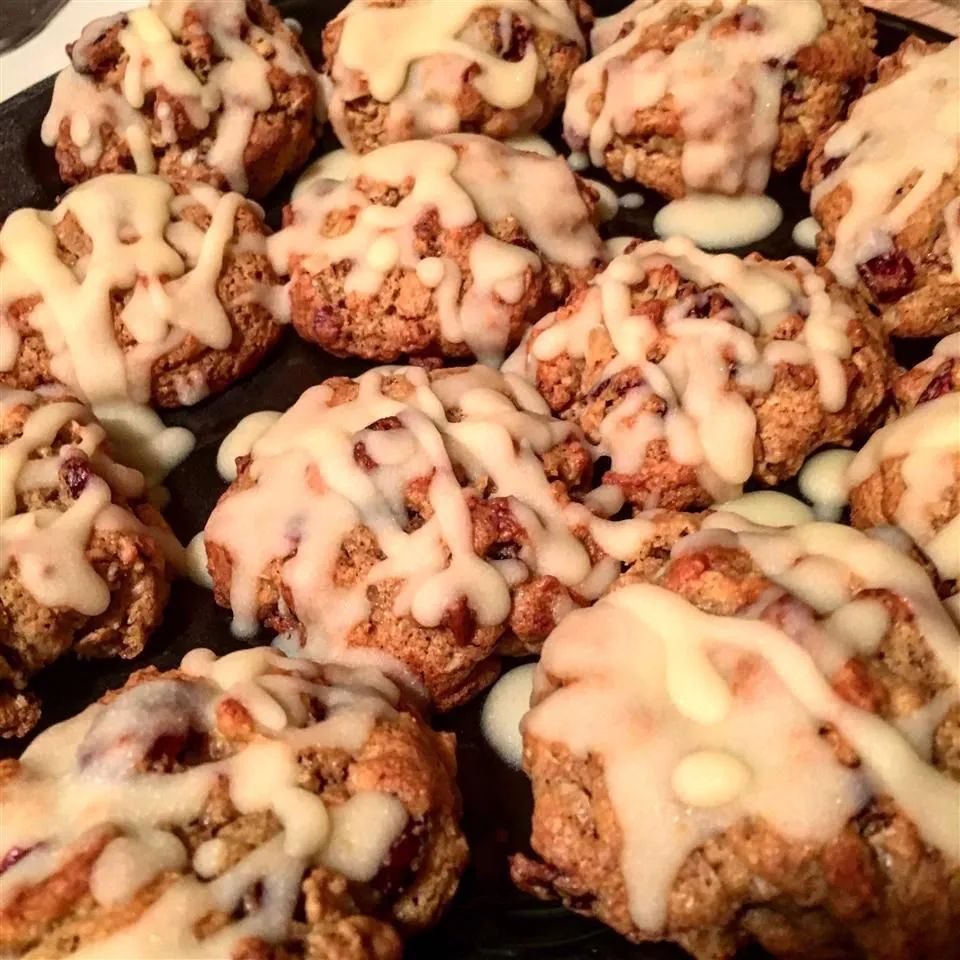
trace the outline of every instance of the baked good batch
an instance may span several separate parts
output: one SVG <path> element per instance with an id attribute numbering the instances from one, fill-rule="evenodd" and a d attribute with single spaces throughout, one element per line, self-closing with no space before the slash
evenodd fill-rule
<path id="1" fill-rule="evenodd" d="M 156 510 L 146 502 L 144 476 L 111 458 L 104 431 L 88 407 L 54 387 L 32 392 L 0 387 L 0 737 L 24 736 L 40 717 L 40 704 L 27 685 L 37 672 L 68 653 L 83 657 L 134 657 L 142 651 L 152 631 L 158 626 L 167 600 L 178 549 L 173 536 Z"/>
<path id="2" fill-rule="evenodd" d="M 7 955 L 43 958 L 217 956 L 266 960 L 399 960 L 403 934 L 428 926 L 452 895 L 467 855 L 457 823 L 459 808 L 452 737 L 430 731 L 381 675 L 287 658 L 268 648 L 252 648 L 216 658 L 210 650 L 194 649 L 175 671 L 144 670 L 77 716 L 44 732 L 17 760 L 0 760 L 0 790 L 4 807 L 3 898 L 0 908 L 0 949 Z"/>
<path id="3" fill-rule="evenodd" d="M 214 510 L 204 531 L 209 565 L 218 602 L 232 608 L 238 632 L 250 635 L 260 622 L 293 634 L 289 644 L 318 661 L 348 658 L 374 664 L 422 689 L 439 710 L 456 706 L 493 682 L 500 670 L 500 655 L 533 652 L 567 611 L 596 597 L 617 576 L 619 565 L 603 556 L 590 537 L 590 513 L 570 498 L 590 488 L 591 458 L 573 425 L 551 418 L 541 398 L 523 382 L 477 366 L 428 372 L 416 367 L 375 368 L 355 379 L 335 378 L 311 389 L 254 444 L 253 453 Z"/>
<path id="4" fill-rule="evenodd" d="M 360 0 L 282 8 L 262 0 L 162 0 L 88 24 L 57 79 L 40 135 L 71 187 L 52 210 L 17 210 L 0 227 L 0 739 L 31 736 L 67 656 L 135 658 L 162 624 L 144 668 L 67 721 L 41 731 L 18 759 L 0 759 L 0 957 L 230 960 L 400 960 L 405 940 L 435 923 L 454 897 L 469 854 L 462 830 L 456 738 L 427 724 L 491 687 L 508 658 L 541 658 L 506 676 L 476 718 L 489 745 L 533 785 L 530 847 L 505 818 L 471 720 L 442 716 L 436 726 L 466 731 L 468 819 L 490 815 L 472 905 L 499 880 L 597 919 L 633 942 L 672 941 L 700 960 L 731 960 L 744 947 L 780 960 L 960 960 L 960 40 L 947 46 L 909 37 L 894 55 L 876 57 L 875 19 L 858 0 L 636 0 L 597 21 L 585 0 Z M 783 209 L 763 194 L 771 176 L 806 162 L 819 260 L 706 254 L 689 240 L 600 236 L 611 210 L 642 203 L 573 172 L 591 164 L 673 200 L 653 218 L 662 237 L 683 231 L 704 246 L 740 243 L 774 228 Z M 273 189 L 310 160 L 325 111 L 344 149 L 324 154 L 296 184 L 275 234 L 265 225 L 288 195 Z M 499 950 L 503 936 L 441 930 L 426 951 Z M 291 322 L 290 347 L 245 390 L 180 414 L 254 372 Z M 535 134 L 563 113 L 564 159 Z M 895 358 L 889 337 L 944 337 Z M 177 533 L 195 534 L 184 551 L 155 507 L 168 494 Z M 227 487 L 210 511 L 211 449 Z"/>
<path id="5" fill-rule="evenodd" d="M 849 444 L 877 421 L 883 410 L 891 367 L 886 345 L 861 305 L 798 256 L 782 262 L 703 253 L 683 238 L 633 244 L 587 286 L 576 290 L 564 307 L 540 321 L 503 368 L 527 377 L 546 399 L 553 413 L 578 423 L 598 454 L 610 459 L 603 483 L 618 486 L 629 501 L 642 509 L 701 507 L 736 496 L 750 478 L 771 485 L 795 475 L 808 455 L 823 444 Z"/>
<path id="6" fill-rule="evenodd" d="M 291 273 L 290 297 L 293 323 L 300 335 L 333 353 L 389 361 L 406 356 L 474 356 L 495 364 L 517 343 L 526 327 L 560 302 L 574 284 L 590 275 L 606 258 L 597 229 L 597 194 L 560 159 L 519 150 L 476 135 L 454 135 L 430 140 L 394 144 L 362 157 L 350 179 L 338 184 L 322 179 L 307 184 L 285 211 L 286 228 L 270 241 L 271 254 L 277 273 Z"/>
<path id="7" fill-rule="evenodd" d="M 583 30 L 590 20 L 590 7 L 582 0 L 405 0 L 385 4 L 374 0 L 353 0 L 324 28 L 322 82 L 334 131 L 344 146 L 361 153 L 398 141 L 461 131 L 478 133 L 501 139 L 541 130 L 561 108 L 573 73 L 587 55 Z"/>
<path id="8" fill-rule="evenodd" d="M 634 180 L 673 199 L 694 191 L 733 195 L 764 192 L 771 170 L 782 172 L 804 159 L 819 133 L 839 119 L 847 103 L 866 79 L 873 64 L 874 22 L 857 0 L 750 0 L 742 3 L 717 0 L 635 0 L 616 15 L 598 20 L 591 34 L 592 57 L 574 74 L 563 116 L 565 138 L 573 149 L 585 151 L 594 165 L 605 168 L 616 180 Z"/>
<path id="9" fill-rule="evenodd" d="M 959 40 L 949 44 L 929 44 L 910 36 L 896 53 L 880 62 L 876 81 L 853 107 L 848 118 L 821 138 L 809 161 L 803 185 L 811 191 L 811 209 L 820 226 L 817 242 L 819 263 L 826 265 L 844 285 L 858 290 L 881 317 L 886 330 L 898 337 L 938 336 L 960 329 L 960 109 Z"/>
<path id="10" fill-rule="evenodd" d="M 274 8 L 264 0 L 152 0 L 146 8 L 93 21 L 68 48 L 71 63 L 58 76 L 50 109 L 41 128 L 44 143 L 55 148 L 62 179 L 75 184 L 97 174 L 129 171 L 204 182 L 258 197 L 266 195 L 285 174 L 304 165 L 314 145 L 318 108 L 317 78 L 297 39 Z"/>
<path id="11" fill-rule="evenodd" d="M 544 645 L 535 687 L 535 706 L 523 721 L 524 763 L 535 790 L 532 843 L 536 856 L 514 858 L 513 876 L 526 889 L 597 917 L 634 941 L 672 939 L 700 960 L 731 958 L 740 947 L 755 940 L 775 957 L 882 957 L 891 960 L 955 957 L 960 892 L 955 883 L 960 859 L 960 704 L 960 636 L 921 567 L 890 545 L 847 527 L 813 522 L 785 530 L 764 529 L 723 513 L 698 517 L 701 530 L 679 539 L 655 575 L 629 574 L 597 605 L 566 617 Z"/>
<path id="12" fill-rule="evenodd" d="M 850 487 L 851 524 L 862 529 L 889 524 L 906 532 L 934 566 L 944 597 L 957 594 L 960 575 L 960 332 L 945 338 L 935 347 L 932 356 L 901 376 L 894 386 L 900 414 L 872 435 L 848 467 L 847 480 Z"/>
<path id="13" fill-rule="evenodd" d="M 52 212 L 23 208 L 7 217 L 0 234 L 0 384 L 29 389 L 56 381 L 92 403 L 154 404 L 163 407 L 186 406 L 222 389 L 252 369 L 279 337 L 280 330 L 270 294 L 280 286 L 267 257 L 263 211 L 236 193 L 223 194 L 209 185 L 166 180 L 153 175 L 113 174 L 96 177 L 70 191 Z"/>

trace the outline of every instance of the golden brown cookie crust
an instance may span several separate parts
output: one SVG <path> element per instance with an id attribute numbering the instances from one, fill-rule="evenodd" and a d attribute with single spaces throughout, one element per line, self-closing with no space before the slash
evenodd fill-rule
<path id="1" fill-rule="evenodd" d="M 459 826 L 460 800 L 455 781 L 456 765 L 453 735 L 434 733 L 401 701 L 392 709 L 384 704 L 365 741 L 354 751 L 310 744 L 307 728 L 324 721 L 324 705 L 313 701 L 298 726 L 304 746 L 293 750 L 300 787 L 314 795 L 332 812 L 357 795 L 373 791 L 403 805 L 407 820 L 399 836 L 393 841 L 378 872 L 367 882 L 352 880 L 331 867 L 306 863 L 300 884 L 302 904 L 279 943 L 255 935 L 243 940 L 242 956 L 270 960 L 400 960 L 402 934 L 412 933 L 433 923 L 453 895 L 468 854 Z M 99 904 L 90 889 L 96 859 L 113 839 L 125 834 L 123 825 L 106 822 L 73 842 L 55 873 L 20 886 L 3 906 L 0 945 L 17 956 L 59 958 L 133 926 L 170 887 L 196 876 L 190 866 L 164 872 L 149 880 L 127 901 L 114 906 Z M 221 763 L 274 736 L 261 728 L 241 698 L 220 694 L 210 730 L 171 731 L 148 748 L 130 776 L 175 776 L 210 763 Z M 191 860 L 200 846 L 214 839 L 220 842 L 218 877 L 280 833 L 282 825 L 271 810 L 238 811 L 232 800 L 228 782 L 221 776 L 206 799 L 198 816 L 176 830 Z M 361 675 L 313 664 L 286 668 L 282 657 L 274 654 L 276 662 L 260 675 L 283 678 L 289 669 L 315 683 L 377 699 L 384 696 Z M 99 702 L 118 709 L 131 691 L 146 685 L 174 686 L 181 700 L 200 694 L 207 681 L 184 670 L 162 672 L 150 667 L 133 675 L 122 689 L 107 693 Z M 32 768 L 26 759 L 0 761 L 0 787 L 9 803 L 16 801 L 19 782 L 29 783 Z M 225 929 L 238 918 L 214 911 L 199 920 L 193 934 L 202 940 Z M 32 853 L 5 851 L 3 870 Z M 254 893 L 242 909 L 251 913 L 259 907 Z"/>
<path id="2" fill-rule="evenodd" d="M 950 883 L 957 864 L 922 840 L 916 825 L 890 797 L 874 796 L 832 840 L 821 844 L 791 842 L 761 819 L 746 817 L 708 839 L 683 861 L 670 888 L 665 928 L 658 932 L 640 929 L 632 918 L 623 869 L 624 834 L 610 797 L 602 759 L 526 733 L 523 764 L 534 786 L 534 811 L 531 842 L 535 856 L 514 856 L 511 873 L 517 885 L 540 898 L 559 899 L 572 911 L 596 917 L 634 942 L 668 938 L 702 960 L 728 958 L 753 941 L 778 958 L 881 955 L 902 960 L 950 955 L 953 928 L 960 905 Z M 794 616 L 804 604 L 788 595 L 770 603 L 772 585 L 745 549 L 721 542 L 677 551 L 663 563 L 662 554 L 694 533 L 707 515 L 659 514 L 650 552 L 611 589 L 650 582 L 681 596 L 698 609 L 716 615 L 758 617 L 787 631 L 798 626 Z M 890 621 L 876 652 L 855 655 L 833 675 L 832 687 L 844 700 L 888 720 L 911 712 L 949 688 L 950 682 L 919 629 L 910 601 L 890 590 L 867 590 L 861 595 L 882 604 Z M 960 709 L 954 704 L 938 723 L 932 738 L 932 765 L 952 780 L 960 780 Z M 860 760 L 829 724 L 820 732 L 841 764 L 854 768 Z M 541 675 L 540 698 L 547 698 L 567 680 Z"/>
<path id="3" fill-rule="evenodd" d="M 264 197 L 285 175 L 304 166 L 314 145 L 318 99 L 317 83 L 298 39 L 267 0 L 247 0 L 244 17 L 247 29 L 253 25 L 287 46 L 300 61 L 301 72 L 294 74 L 272 63 L 273 55 L 264 46 L 250 48 L 267 54 L 269 65 L 266 77 L 272 96 L 271 105 L 255 114 L 241 157 L 247 183 L 243 191 L 253 198 Z M 225 190 L 231 187 L 227 174 L 207 157 L 213 143 L 215 120 L 208 127 L 195 127 L 188 98 L 175 95 L 161 85 L 139 110 L 147 129 L 158 173 L 171 179 L 199 180 Z M 98 132 L 103 145 L 99 155 L 92 163 L 71 135 L 71 118 L 66 115 L 59 123 L 54 146 L 62 179 L 74 185 L 99 174 L 137 171 L 136 150 L 118 126 L 104 120 Z M 113 18 L 100 30 L 68 47 L 74 69 L 82 78 L 91 80 L 99 92 L 121 95 L 130 57 L 119 40 L 128 20 Z M 186 68 L 202 83 L 223 59 L 200 5 L 185 12 L 181 35 L 175 39 Z"/>
<path id="4" fill-rule="evenodd" d="M 109 588 L 109 604 L 100 614 L 88 615 L 67 607 L 49 607 L 35 597 L 18 568 L 15 537 L 11 531 L 9 547 L 13 552 L 0 574 L 0 737 L 24 736 L 40 718 L 40 704 L 27 687 L 31 679 L 41 669 L 70 654 L 85 658 L 134 657 L 140 653 L 161 620 L 174 572 L 161 540 L 173 536 L 162 517 L 145 499 L 145 490 L 130 499 L 113 489 L 112 502 L 126 512 L 132 524 L 126 529 L 93 529 L 85 550 L 86 561 Z M 38 510 L 52 510 L 62 515 L 76 503 L 92 477 L 101 477 L 103 447 L 97 464 L 80 449 L 85 422 L 69 417 L 49 443 L 31 451 L 27 464 L 59 459 L 56 486 L 43 486 L 17 494 L 16 515 Z M 3 409 L 0 418 L 0 448 L 5 448 L 23 436 L 25 422 L 38 410 L 53 403 L 74 402 L 59 392 L 19 397 L 0 388 Z"/>
<path id="5" fill-rule="evenodd" d="M 424 129 L 412 113 L 399 122 L 391 119 L 392 103 L 379 102 L 370 92 L 367 77 L 338 63 L 338 53 L 344 26 L 343 16 L 333 20 L 324 28 L 322 74 L 334 129 L 343 144 L 358 153 L 365 153 L 393 142 L 441 133 L 470 132 L 501 139 L 538 132 L 548 125 L 562 107 L 572 75 L 585 57 L 585 52 L 575 41 L 532 24 L 520 8 L 515 12 L 502 11 L 496 1 L 478 8 L 469 18 L 460 35 L 469 35 L 471 46 L 509 62 L 521 61 L 532 43 L 541 67 L 532 95 L 526 103 L 512 108 L 497 107 L 486 100 L 475 84 L 476 67 L 465 62 L 463 71 L 456 84 L 430 84 L 430 62 L 439 62 L 450 55 L 440 53 L 425 57 L 410 69 L 425 70 L 415 98 L 445 107 L 457 119 L 454 124 L 448 119 L 443 130 Z M 582 30 L 586 31 L 593 17 L 585 0 L 567 0 Z M 386 7 L 402 6 L 407 0 L 384 4 Z M 507 29 L 502 25 L 505 14 L 509 16 Z"/>
<path id="6" fill-rule="evenodd" d="M 889 334 L 900 337 L 941 336 L 960 329 L 960 285 L 954 276 L 949 247 L 951 233 L 960 230 L 960 204 L 947 205 L 960 195 L 960 167 L 959 163 L 925 198 L 894 237 L 889 251 L 859 265 L 856 289 L 880 317 Z M 825 265 L 834 254 L 838 229 L 852 202 L 850 187 L 842 182 L 814 203 L 812 212 L 820 226 L 817 243 L 818 262 Z M 928 43 L 917 37 L 909 37 L 896 52 L 880 61 L 876 81 L 866 92 L 885 87 L 905 75 L 916 58 L 929 56 L 944 49 L 946 44 Z M 803 181 L 804 189 L 813 190 L 837 167 L 837 161 L 826 156 L 824 149 L 827 141 L 835 130 L 835 126 L 821 133 L 811 153 Z M 915 174 L 899 188 L 904 192 L 916 183 Z M 958 220 L 952 225 L 946 221 L 950 215 Z M 909 148 L 909 138 L 904 139 L 905 150 Z"/>

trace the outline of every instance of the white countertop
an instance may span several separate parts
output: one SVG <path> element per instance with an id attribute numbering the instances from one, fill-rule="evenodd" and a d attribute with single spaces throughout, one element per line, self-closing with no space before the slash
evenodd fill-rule
<path id="1" fill-rule="evenodd" d="M 59 71 L 67 62 L 65 46 L 76 39 L 85 25 L 95 19 L 144 5 L 145 0 L 71 0 L 56 15 L 39 34 L 18 48 L 0 55 L 0 101 L 8 99 L 37 82 Z"/>

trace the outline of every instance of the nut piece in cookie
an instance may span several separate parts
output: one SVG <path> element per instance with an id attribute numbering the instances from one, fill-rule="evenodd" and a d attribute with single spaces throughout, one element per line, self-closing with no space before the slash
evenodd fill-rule
<path id="1" fill-rule="evenodd" d="M 794 475 L 811 452 L 825 444 L 848 445 L 878 419 L 885 402 L 891 365 L 885 342 L 860 301 L 820 275 L 801 257 L 773 263 L 754 254 L 742 260 L 730 255 L 712 256 L 699 251 L 687 240 L 633 244 L 587 287 L 576 290 L 563 308 L 539 322 L 504 367 L 534 383 L 555 414 L 578 423 L 599 454 L 611 460 L 603 482 L 620 487 L 627 499 L 640 508 L 684 509 L 734 498 L 751 478 L 772 486 Z"/>
<path id="2" fill-rule="evenodd" d="M 941 593 L 960 616 L 957 595 L 960 576 L 960 333 L 956 333 L 938 343 L 932 356 L 899 378 L 893 387 L 898 399 L 899 416 L 874 433 L 849 466 L 846 479 L 850 490 L 851 523 L 860 529 L 889 524 L 907 532 L 933 566 L 941 583 Z"/>
<path id="3" fill-rule="evenodd" d="M 371 662 L 424 691 L 439 709 L 454 707 L 493 682 L 500 670 L 500 656 L 534 652 L 564 614 L 598 596 L 617 574 L 620 566 L 597 549 L 589 532 L 596 515 L 571 498 L 589 488 L 593 464 L 575 426 L 550 417 L 543 401 L 523 382 L 481 366 L 432 371 L 414 367 L 376 368 L 355 379 L 335 378 L 311 389 L 254 444 L 251 458 L 239 461 L 239 476 L 222 497 L 205 527 L 206 548 L 217 601 L 233 609 L 235 630 L 250 635 L 261 622 L 290 635 L 289 643 L 315 658 Z"/>
<path id="4" fill-rule="evenodd" d="M 214 956 L 263 960 L 400 960 L 400 936 L 432 924 L 453 894 L 466 859 L 452 734 L 436 734 L 404 705 L 395 687 L 376 673 L 289 659 L 268 648 L 253 648 L 216 658 L 210 650 L 194 649 L 174 671 L 143 670 L 76 717 L 43 733 L 18 760 L 0 761 L 0 784 L 4 813 L 0 947 L 6 957 L 143 956 L 144 945 L 164 960 Z"/>
<path id="5" fill-rule="evenodd" d="M 187 405 L 222 389 L 252 370 L 278 338 L 282 328 L 268 304 L 279 285 L 266 253 L 266 230 L 261 209 L 236 193 L 223 194 L 207 184 L 170 183 L 156 176 L 117 174 L 98 177 L 72 189 L 52 212 L 23 208 L 9 216 L 0 231 L 0 384 L 27 389 L 57 381 L 93 404 L 153 404 L 164 407 Z"/>
<path id="6" fill-rule="evenodd" d="M 886 330 L 897 337 L 939 336 L 960 329 L 960 42 L 930 45 L 912 36 L 891 56 L 880 62 L 877 81 L 854 105 L 847 120 L 824 133 L 811 157 L 804 178 L 804 188 L 811 190 L 811 209 L 821 228 L 818 235 L 818 258 L 845 286 L 859 290 L 882 319 Z"/>
<path id="7" fill-rule="evenodd" d="M 0 387 L 0 737 L 24 736 L 40 717 L 40 704 L 27 687 L 35 673 L 69 653 L 84 657 L 133 657 L 140 653 L 161 619 L 179 547 L 162 518 L 147 502 L 143 474 L 112 460 L 103 429 L 88 407 L 54 387 L 32 392 Z"/>
<path id="8" fill-rule="evenodd" d="M 699 960 L 727 960 L 752 941 L 776 958 L 883 957 L 889 960 L 937 960 L 955 956 L 960 894 L 955 882 L 960 852 L 960 637 L 921 566 L 884 542 L 838 524 L 808 523 L 787 530 L 758 527 L 731 514 L 699 515 L 702 530 L 680 538 L 659 568 L 629 575 L 594 607 L 572 613 L 544 643 L 532 709 L 523 722 L 524 766 L 533 783 L 532 857 L 515 857 L 511 872 L 521 887 L 603 921 L 633 941 L 674 940 Z"/>
<path id="9" fill-rule="evenodd" d="M 271 5 L 262 0 L 153 0 L 147 7 L 92 22 L 68 48 L 71 64 L 58 75 L 51 105 L 42 127 L 43 142 L 55 148 L 61 176 L 67 183 L 78 183 L 98 174 L 123 172 L 158 173 L 172 179 L 197 180 L 259 198 L 267 194 L 284 175 L 304 165 L 315 142 L 319 95 L 317 78 L 298 40 Z"/>
<path id="10" fill-rule="evenodd" d="M 575 72 L 564 112 L 564 136 L 573 149 L 587 152 L 594 166 L 605 167 L 616 180 L 635 180 L 673 199 L 695 192 L 735 195 L 764 192 L 771 171 L 782 172 L 804 159 L 818 134 L 840 118 L 853 90 L 861 88 L 873 65 L 874 21 L 857 0 L 744 0 L 740 2 L 675 2 L 671 0 L 634 0 L 619 14 L 598 20 L 591 35 L 594 57 Z"/>
<path id="11" fill-rule="evenodd" d="M 487 135 L 499 139 L 530 133 L 544 128 L 562 106 L 573 73 L 586 57 L 584 30 L 592 14 L 584 0 L 398 0 L 387 4 L 373 0 L 354 0 L 323 30 L 324 63 L 321 78 L 333 129 L 344 146 L 361 153 L 398 141 L 462 131 Z"/>
<path id="12" fill-rule="evenodd" d="M 278 274 L 290 274 L 292 321 L 300 335 L 333 353 L 387 361 L 407 356 L 475 357 L 497 364 L 530 324 L 558 305 L 574 285 L 589 278 L 606 258 L 597 229 L 597 194 L 560 159 L 515 149 L 484 137 L 454 134 L 448 137 L 390 145 L 360 158 L 347 181 L 313 180 L 297 195 L 285 213 L 286 228 L 270 239 L 270 253 Z"/>

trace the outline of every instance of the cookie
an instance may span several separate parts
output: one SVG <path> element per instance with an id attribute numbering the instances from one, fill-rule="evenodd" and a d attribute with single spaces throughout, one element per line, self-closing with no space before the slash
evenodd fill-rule
<path id="1" fill-rule="evenodd" d="M 102 428 L 88 407 L 54 387 L 32 392 L 0 388 L 0 736 L 24 736 L 39 719 L 41 704 L 28 685 L 37 673 L 64 656 L 130 658 L 139 654 L 160 622 L 180 549 L 162 518 L 147 501 L 143 475 L 113 460 Z"/>
<path id="2" fill-rule="evenodd" d="M 748 1 L 737 3 L 633 0 L 620 14 L 598 20 L 590 37 L 594 56 L 574 73 L 564 113 L 564 136 L 573 149 L 586 152 L 594 165 L 605 169 L 617 180 L 636 181 L 672 199 L 699 192 L 733 195 L 764 193 L 771 171 L 784 172 L 804 159 L 819 134 L 841 117 L 847 103 L 862 87 L 873 67 L 874 21 L 857 0 L 792 0 L 788 3 Z"/>
<path id="3" fill-rule="evenodd" d="M 57 382 L 94 404 L 152 404 L 163 407 L 187 406 L 223 389 L 253 369 L 279 337 L 281 315 L 272 305 L 281 285 L 268 260 L 262 210 L 236 193 L 223 194 L 209 185 L 167 181 L 154 175 L 114 174 L 97 177 L 71 190 L 52 212 L 23 208 L 9 216 L 0 231 L 0 384 L 26 389 Z"/>
<path id="4" fill-rule="evenodd" d="M 852 107 L 849 118 L 821 136 L 804 175 L 804 187 L 811 191 L 811 209 L 820 226 L 817 241 L 818 261 L 831 270 L 842 284 L 861 293 L 894 337 L 936 336 L 960 330 L 960 121 L 958 117 L 960 42 L 933 45 L 910 36 L 896 53 L 880 62 L 877 80 Z"/>
<path id="5" fill-rule="evenodd" d="M 216 955 L 270 959 L 400 960 L 401 936 L 433 923 L 453 894 L 467 855 L 460 828 L 453 735 L 432 733 L 380 675 L 286 658 L 264 647 L 216 657 L 208 650 L 192 650 L 177 671 L 143 670 L 76 717 L 43 733 L 18 760 L 0 761 L 0 786 L 4 807 L 4 893 L 0 947 L 13 957 L 140 956 L 145 948 L 163 958 Z"/>
<path id="6" fill-rule="evenodd" d="M 752 942 L 775 958 L 861 956 L 934 960 L 953 955 L 960 904 L 956 887 L 960 792 L 959 636 L 922 567 L 882 541 L 838 524 L 810 523 L 774 531 L 723 513 L 693 518 L 702 529 L 679 538 L 660 568 L 629 573 L 594 607 L 570 614 L 544 644 L 531 711 L 523 721 L 524 765 L 534 788 L 533 855 L 513 858 L 512 875 L 524 889 L 596 917 L 633 941 L 674 941 L 700 960 L 731 957 Z"/>
<path id="7" fill-rule="evenodd" d="M 886 345 L 863 304 L 798 257 L 776 263 L 753 254 L 742 260 L 730 254 L 711 256 L 696 249 L 687 239 L 635 243 L 560 309 L 537 323 L 503 369 L 525 376 L 542 394 L 553 413 L 578 424 L 599 455 L 609 460 L 603 483 L 617 487 L 638 509 L 702 507 L 737 496 L 749 480 L 773 486 L 796 474 L 807 455 L 824 444 L 849 445 L 876 424 L 884 412 L 892 364 Z"/>
<path id="8" fill-rule="evenodd" d="M 285 210 L 285 228 L 269 242 L 275 270 L 289 275 L 292 322 L 299 335 L 332 353 L 388 362 L 406 357 L 474 357 L 497 364 L 530 324 L 558 305 L 569 290 L 593 274 L 606 257 L 597 229 L 597 192 L 569 170 L 562 159 L 519 150 L 478 135 L 453 136 L 391 145 L 362 157 L 346 181 L 312 180 Z"/>
<path id="9" fill-rule="evenodd" d="M 343 145 L 361 154 L 390 143 L 463 131 L 503 139 L 542 130 L 562 107 L 571 76 L 587 55 L 583 31 L 592 17 L 584 0 L 522 0 L 506 3 L 501 0 L 462 0 L 454 5 L 444 0 L 401 0 L 387 4 L 366 0 L 353 0 L 323 31 L 324 62 L 321 75 L 332 126 Z"/>
<path id="10" fill-rule="evenodd" d="M 42 125 L 42 140 L 54 149 L 62 178 L 73 185 L 103 173 L 135 172 L 204 182 L 259 198 L 267 194 L 284 175 L 304 165 L 315 143 L 319 97 L 317 79 L 298 40 L 272 5 L 262 0 L 191 0 L 185 3 L 154 0 L 147 7 L 93 21 L 68 48 L 71 63 L 58 76 L 49 110 Z"/>
<path id="11" fill-rule="evenodd" d="M 954 334 L 937 344 L 932 356 L 901 376 L 894 385 L 900 415 L 873 434 L 848 467 L 846 477 L 850 492 L 851 523 L 860 528 L 888 525 L 902 529 L 924 553 L 937 572 L 944 598 L 956 594 L 960 568 L 960 375 L 960 334 Z"/>
<path id="12" fill-rule="evenodd" d="M 546 635 L 568 611 L 596 597 L 621 568 L 598 548 L 590 532 L 595 516 L 577 498 L 590 488 L 593 464 L 576 427 L 550 417 L 543 402 L 526 384 L 481 366 L 428 371 L 415 367 L 378 367 L 354 379 L 334 378 L 310 390 L 254 443 L 251 457 L 238 460 L 239 474 L 213 510 L 205 529 L 206 550 L 217 601 L 233 610 L 235 631 L 249 636 L 262 622 L 283 635 L 280 643 L 314 658 L 357 661 L 377 666 L 445 710 L 458 705 L 490 684 L 499 675 L 501 656 L 535 652 Z"/>

